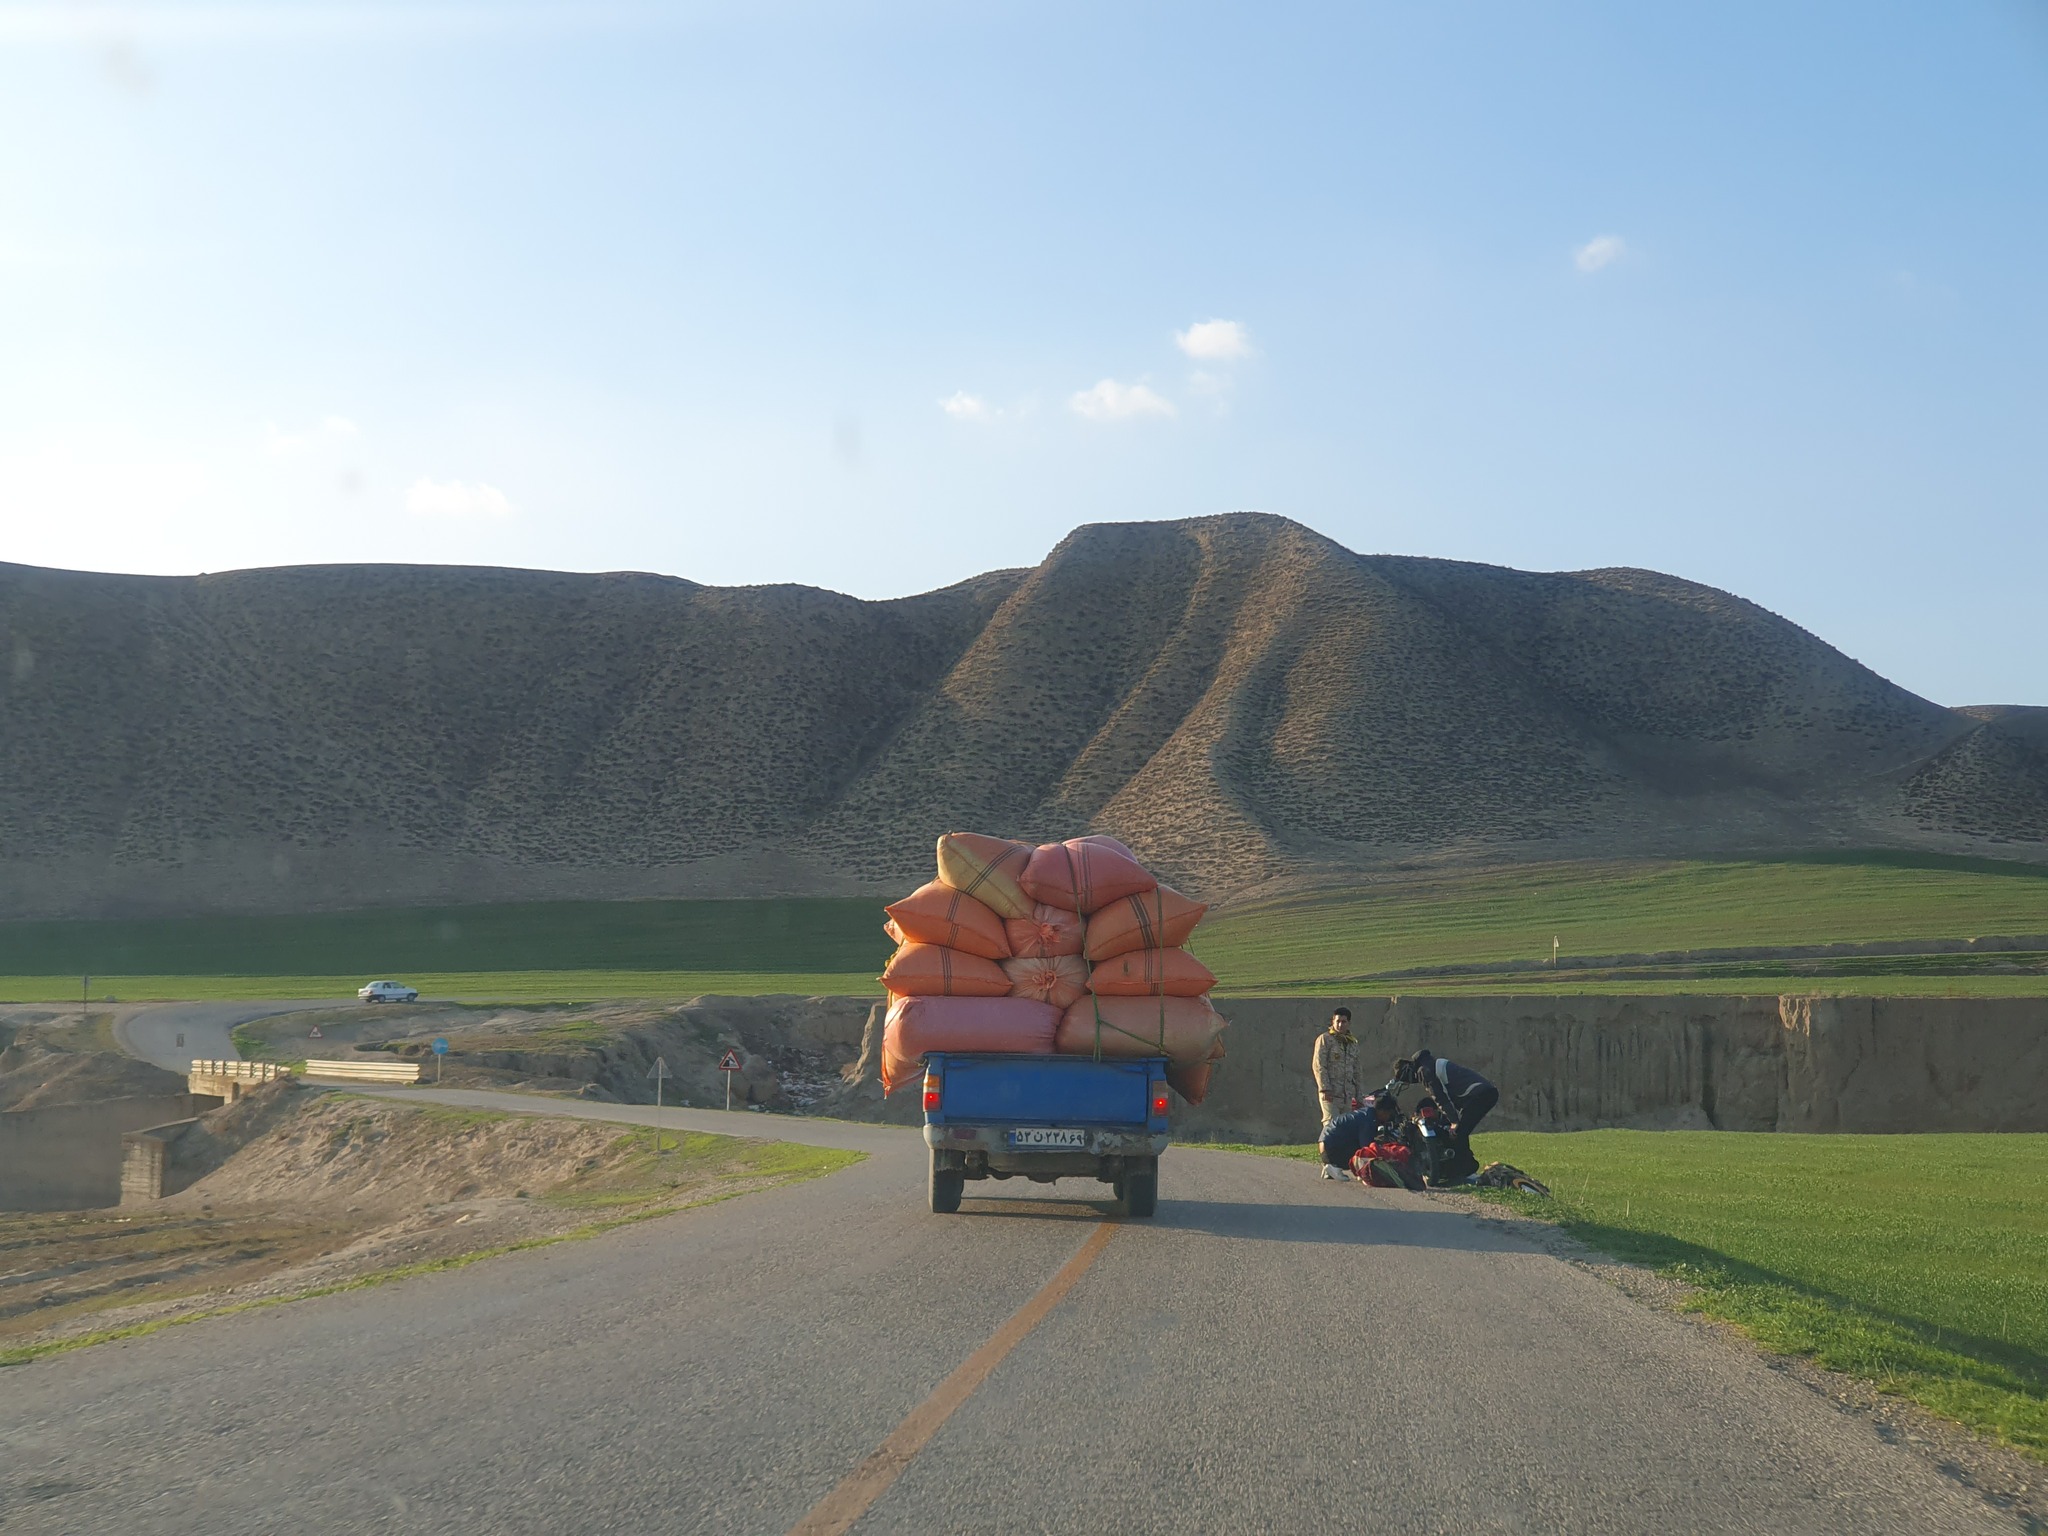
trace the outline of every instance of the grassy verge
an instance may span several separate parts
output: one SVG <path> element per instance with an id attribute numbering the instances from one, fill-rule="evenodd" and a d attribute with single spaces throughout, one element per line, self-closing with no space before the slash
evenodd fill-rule
<path id="1" fill-rule="evenodd" d="M 1513 1162 L 1553 1187 L 1554 1199 L 1484 1192 L 1499 1203 L 1558 1223 L 1591 1247 L 1686 1281 L 1694 1310 L 1738 1326 L 1766 1348 L 1857 1377 L 2048 1461 L 2048 1135 L 1820 1136 L 1616 1131 L 1563 1134 L 1481 1133 L 1474 1146 L 1481 1159 Z M 1313 1158 L 1313 1147 L 1245 1149 Z"/>
<path id="2" fill-rule="evenodd" d="M 640 1221 L 719 1203 L 752 1192 L 822 1176 L 865 1159 L 862 1153 L 777 1143 L 764 1145 L 713 1136 L 684 1138 L 701 1143 L 686 1154 L 640 1152 L 644 1136 L 627 1136 L 617 1144 L 630 1154 L 619 1164 L 607 1167 L 579 1206 L 574 1180 L 544 1198 L 567 1209 L 633 1206 L 631 1210 L 578 1225 L 569 1230 L 389 1268 L 298 1291 L 12 1347 L 0 1347 L 0 1367 L 18 1365 L 102 1343 L 142 1337 L 168 1328 L 465 1267 L 486 1259 L 594 1237 Z"/>

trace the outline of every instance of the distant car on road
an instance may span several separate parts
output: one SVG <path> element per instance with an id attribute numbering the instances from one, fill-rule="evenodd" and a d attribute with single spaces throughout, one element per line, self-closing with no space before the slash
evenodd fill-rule
<path id="1" fill-rule="evenodd" d="M 370 983 L 359 989 L 357 996 L 366 1003 L 389 1002 L 412 1002 L 417 1000 L 419 994 L 416 990 L 395 981 L 379 980 Z"/>

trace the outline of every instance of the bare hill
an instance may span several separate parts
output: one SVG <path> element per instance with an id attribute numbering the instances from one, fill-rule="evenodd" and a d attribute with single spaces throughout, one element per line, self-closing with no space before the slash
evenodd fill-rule
<path id="1" fill-rule="evenodd" d="M 1793 625 L 1729 594 L 1642 570 L 1539 574 L 1424 559 L 1359 556 L 1285 519 L 1245 515 L 1080 528 L 1033 571 L 998 572 L 922 597 L 872 603 L 798 586 L 716 589 L 664 577 L 416 567 L 290 568 L 187 578 L 113 577 L 0 565 L 0 916 L 321 908 L 444 900 L 864 892 L 923 877 L 935 831 L 959 825 L 1034 837 L 1108 829 L 1205 894 L 1351 876 L 1386 864 L 1881 845 L 2048 859 L 2048 730 L 2041 710 L 1948 710 L 1899 689 Z"/>

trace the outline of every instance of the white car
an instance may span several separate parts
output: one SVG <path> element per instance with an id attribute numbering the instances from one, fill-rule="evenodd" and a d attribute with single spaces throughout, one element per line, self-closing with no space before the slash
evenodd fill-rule
<path id="1" fill-rule="evenodd" d="M 357 996 L 366 1003 L 389 1002 L 412 1002 L 418 999 L 418 991 L 393 980 L 374 981 L 359 989 Z"/>

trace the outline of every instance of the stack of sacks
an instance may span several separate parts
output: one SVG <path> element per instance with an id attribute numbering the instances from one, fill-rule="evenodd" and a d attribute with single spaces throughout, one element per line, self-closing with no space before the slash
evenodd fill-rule
<path id="1" fill-rule="evenodd" d="M 1206 998 L 1215 976 L 1181 948 L 1206 908 L 1155 881 L 1124 844 L 1094 835 L 1040 846 L 968 833 L 949 833 L 938 840 L 938 879 L 888 909 L 887 933 L 900 945 L 881 978 L 890 994 L 881 1068 L 885 1092 L 915 1076 L 921 1056 L 930 1051 L 996 1051 L 1122 1057 L 1167 1056 L 1172 1085 L 1192 1104 L 1205 1097 L 1225 1023 Z"/>

